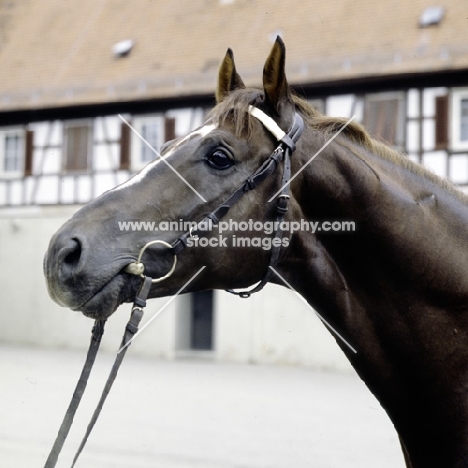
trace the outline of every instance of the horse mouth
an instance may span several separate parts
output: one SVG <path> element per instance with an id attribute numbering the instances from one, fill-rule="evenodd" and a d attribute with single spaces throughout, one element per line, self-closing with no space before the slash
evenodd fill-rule
<path id="1" fill-rule="evenodd" d="M 95 319 L 105 319 L 112 315 L 121 304 L 127 302 L 131 302 L 134 298 L 136 294 L 138 286 L 138 278 L 125 273 L 120 272 L 107 282 L 98 290 L 94 292 L 81 303 L 78 307 L 75 307 L 71 310 L 81 312 L 87 317 Z"/>

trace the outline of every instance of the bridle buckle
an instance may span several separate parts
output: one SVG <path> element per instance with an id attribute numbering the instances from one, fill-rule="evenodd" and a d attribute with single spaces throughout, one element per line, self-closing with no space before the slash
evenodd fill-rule
<path id="1" fill-rule="evenodd" d="M 277 198 L 276 206 L 278 214 L 285 215 L 288 210 L 288 204 L 290 197 L 290 195 L 286 194 L 280 194 Z"/>

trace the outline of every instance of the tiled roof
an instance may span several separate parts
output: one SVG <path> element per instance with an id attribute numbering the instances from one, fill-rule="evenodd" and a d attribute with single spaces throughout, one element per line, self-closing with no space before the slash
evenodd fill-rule
<path id="1" fill-rule="evenodd" d="M 218 65 L 228 46 L 234 50 L 238 70 L 248 84 L 259 84 L 264 61 L 277 34 L 283 36 L 287 49 L 287 70 L 291 84 L 307 84 L 380 75 L 427 72 L 451 69 L 468 69 L 468 3 L 464 0 L 444 0 L 445 15 L 439 25 L 423 28 L 418 27 L 419 18 L 426 7 L 433 5 L 432 0 L 381 2 L 366 0 L 305 1 L 301 0 L 60 0 L 0 0 L 0 111 L 155 98 L 212 93 L 216 82 Z M 127 57 L 115 58 L 111 47 L 125 39 L 134 40 L 134 47 Z"/>

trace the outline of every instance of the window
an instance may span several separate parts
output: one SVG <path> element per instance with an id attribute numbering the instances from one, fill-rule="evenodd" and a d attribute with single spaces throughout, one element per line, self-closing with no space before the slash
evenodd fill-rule
<path id="1" fill-rule="evenodd" d="M 130 53 L 134 47 L 135 43 L 132 39 L 126 39 L 128 40 L 123 40 L 117 43 L 112 47 L 112 51 L 114 55 L 115 58 L 120 58 L 127 57 Z"/>
<path id="2" fill-rule="evenodd" d="M 372 136 L 386 144 L 398 149 L 404 149 L 404 113 L 405 111 L 403 93 L 380 93 L 366 96 L 365 101 L 363 123 Z"/>
<path id="3" fill-rule="evenodd" d="M 126 123 L 122 121 L 121 126 L 120 142 L 119 161 L 119 169 L 122 170 L 126 170 L 126 171 L 130 170 L 130 153 L 131 131 L 130 126 Z"/>
<path id="4" fill-rule="evenodd" d="M 451 104 L 451 115 L 452 119 L 451 126 L 452 131 L 451 140 L 453 150 L 468 150 L 468 89 L 453 90 Z"/>
<path id="5" fill-rule="evenodd" d="M 446 149 L 449 143 L 448 125 L 449 113 L 449 101 L 447 95 L 435 96 L 435 144 L 434 146 L 436 150 L 442 149 Z"/>
<path id="6" fill-rule="evenodd" d="M 175 118 L 166 118 L 162 116 L 147 116 L 145 117 L 136 117 L 133 121 L 133 126 L 142 138 L 132 135 L 132 170 L 139 170 L 150 162 L 157 158 L 161 147 L 165 142 L 175 138 Z"/>
<path id="7" fill-rule="evenodd" d="M 19 172 L 21 163 L 21 155 L 22 137 L 17 134 L 13 135 L 6 135 L 5 138 L 4 161 L 4 172 Z"/>
<path id="8" fill-rule="evenodd" d="M 140 134 L 142 138 L 140 138 L 136 135 L 131 135 L 131 143 L 132 147 L 131 164 L 132 170 L 139 170 L 145 166 L 151 161 L 157 158 L 157 153 L 153 152 L 159 150 L 164 141 L 164 134 L 163 117 L 159 116 L 147 116 L 145 117 L 136 117 L 132 120 L 132 124 L 136 131 Z"/>
<path id="9" fill-rule="evenodd" d="M 445 12 L 445 8 L 442 6 L 433 6 L 425 8 L 421 15 L 419 21 L 419 27 L 423 28 L 431 26 L 438 25 L 442 20 L 444 16 Z"/>
<path id="10" fill-rule="evenodd" d="M 0 171 L 3 176 L 14 177 L 23 175 L 24 163 L 24 130 L 20 129 L 13 129 L 11 130 L 0 131 Z"/>
<path id="11" fill-rule="evenodd" d="M 63 167 L 65 172 L 84 172 L 88 171 L 89 164 L 92 145 L 92 128 L 90 122 L 86 121 L 77 121 L 75 122 L 66 122 L 64 126 L 64 160 Z"/>
<path id="12" fill-rule="evenodd" d="M 141 124 L 141 134 L 144 140 L 146 140 L 147 144 L 140 144 L 140 150 L 139 161 L 144 164 L 146 164 L 151 161 L 155 158 L 155 154 L 154 150 L 158 151 L 161 146 L 163 142 L 162 135 L 162 130 L 161 119 L 157 118 L 148 121 Z"/>
<path id="13" fill-rule="evenodd" d="M 468 141 L 468 98 L 465 98 L 461 100 L 460 105 L 460 140 L 464 142 Z"/>

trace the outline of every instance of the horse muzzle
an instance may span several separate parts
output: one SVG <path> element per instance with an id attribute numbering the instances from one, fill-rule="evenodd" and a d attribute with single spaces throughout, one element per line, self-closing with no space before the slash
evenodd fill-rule
<path id="1" fill-rule="evenodd" d="M 87 316 L 94 318 L 105 318 L 112 314 L 122 302 L 132 301 L 141 281 L 138 277 L 124 273 L 125 267 L 136 260 L 129 254 L 115 254 L 119 247 L 94 240 L 92 246 L 88 241 L 86 236 L 78 230 L 75 224 L 69 220 L 52 238 L 44 259 L 44 272 L 49 293 L 52 299 L 61 306 L 82 312 Z"/>

